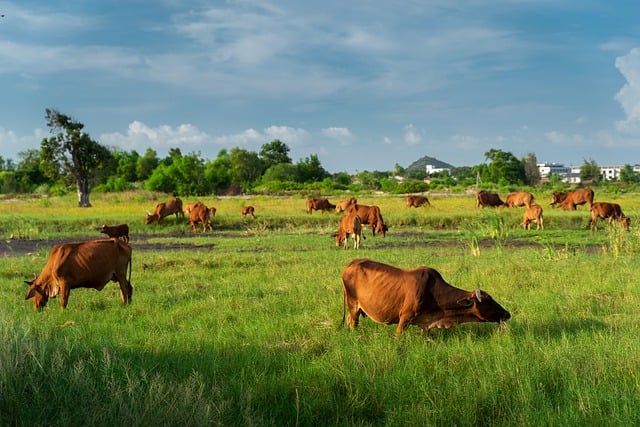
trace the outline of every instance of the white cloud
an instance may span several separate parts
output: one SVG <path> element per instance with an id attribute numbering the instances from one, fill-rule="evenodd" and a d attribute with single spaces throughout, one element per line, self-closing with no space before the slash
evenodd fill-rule
<path id="1" fill-rule="evenodd" d="M 411 146 L 419 144 L 421 142 L 422 138 L 419 131 L 415 128 L 413 124 L 409 124 L 404 127 L 404 134 L 403 138 L 406 144 Z"/>
<path id="2" fill-rule="evenodd" d="M 615 66 L 623 76 L 627 82 L 614 97 L 620 104 L 626 116 L 625 119 L 617 122 L 615 127 L 621 132 L 634 134 L 640 131 L 640 48 L 633 48 L 627 55 L 616 58 Z"/>
<path id="3" fill-rule="evenodd" d="M 344 145 L 350 145 L 353 139 L 353 136 L 348 128 L 340 127 L 328 127 L 330 128 L 325 128 L 321 130 L 322 134 L 339 142 Z"/>
<path id="4" fill-rule="evenodd" d="M 190 151 L 199 149 L 205 143 L 211 141 L 211 137 L 194 126 L 190 124 L 182 124 L 174 128 L 168 125 L 163 125 L 153 128 L 139 121 L 135 121 L 129 124 L 126 134 L 122 134 L 118 132 L 107 134 L 102 134 L 99 139 L 102 144 L 109 146 L 121 147 L 127 150 L 144 150 L 148 148 L 164 150 L 177 147 L 181 148 L 185 148 Z"/>

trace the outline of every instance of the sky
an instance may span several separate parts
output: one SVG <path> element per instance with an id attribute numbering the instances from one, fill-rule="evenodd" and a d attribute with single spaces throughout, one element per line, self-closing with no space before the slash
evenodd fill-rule
<path id="1" fill-rule="evenodd" d="M 39 149 L 41 140 L 49 136 L 44 110 L 51 107 L 83 124 L 93 139 L 108 147 L 143 154 L 150 147 L 163 159 L 171 148 L 180 148 L 182 154 L 199 153 L 202 158 L 215 159 L 221 149 L 241 148 L 259 153 L 262 145 L 277 139 L 287 144 L 294 164 L 315 154 L 328 172 L 392 171 L 397 164 L 404 168 L 426 155 L 459 167 L 482 164 L 489 149 L 504 150 L 521 159 L 532 152 L 539 161 L 578 166 L 594 159 L 599 166 L 640 164 L 640 8 L 638 0 L 365 0 L 242 0 L 210 1 L 188 0 L 36 0 L 0 1 L 0 154 L 3 158 L 19 161 L 22 150 Z"/>

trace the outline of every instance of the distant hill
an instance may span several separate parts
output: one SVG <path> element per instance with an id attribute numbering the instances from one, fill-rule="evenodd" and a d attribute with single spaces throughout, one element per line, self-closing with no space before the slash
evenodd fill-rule
<path id="1" fill-rule="evenodd" d="M 428 156 L 424 156 L 411 164 L 406 169 L 409 171 L 424 171 L 427 165 L 433 165 L 434 168 L 454 168 L 455 166 Z"/>

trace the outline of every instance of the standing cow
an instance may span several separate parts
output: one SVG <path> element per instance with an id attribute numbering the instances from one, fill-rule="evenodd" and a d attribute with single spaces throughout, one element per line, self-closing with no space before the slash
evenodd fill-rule
<path id="1" fill-rule="evenodd" d="M 354 249 L 359 249 L 362 236 L 362 225 L 359 217 L 355 213 L 350 213 L 343 216 L 340 222 L 338 231 L 335 235 L 336 239 L 336 246 L 343 244 L 344 249 L 348 249 L 348 240 L 349 236 L 352 236 L 354 243 Z"/>
<path id="2" fill-rule="evenodd" d="M 427 197 L 418 195 L 407 195 L 406 198 L 406 204 L 407 208 L 414 207 L 419 208 L 417 207 L 424 206 L 431 206 L 429 201 Z"/>
<path id="3" fill-rule="evenodd" d="M 543 215 L 543 210 L 541 206 L 537 204 L 533 204 L 527 208 L 523 216 L 522 227 L 527 230 L 530 229 L 532 221 L 536 223 L 536 230 L 540 229 L 544 230 Z"/>
<path id="4" fill-rule="evenodd" d="M 532 205 L 534 201 L 534 195 L 528 192 L 512 192 L 507 195 L 504 202 L 506 207 L 519 207 L 526 206 L 528 209 Z"/>
<path id="5" fill-rule="evenodd" d="M 335 209 L 337 213 L 339 213 L 347 210 L 352 204 L 356 204 L 358 200 L 354 197 L 350 197 L 350 198 L 345 199 L 337 203 Z"/>
<path id="6" fill-rule="evenodd" d="M 360 205 L 356 203 L 349 206 L 346 213 L 352 213 L 357 215 L 363 225 L 370 224 L 373 237 L 377 231 L 382 237 L 385 237 L 388 230 L 388 228 L 383 219 L 378 206 L 373 205 L 369 206 L 365 205 Z"/>
<path id="7" fill-rule="evenodd" d="M 412 324 L 417 325 L 427 332 L 433 328 L 451 328 L 462 322 L 502 322 L 510 319 L 510 314 L 487 293 L 478 289 L 469 292 L 456 288 L 446 282 L 436 270 L 426 267 L 421 267 L 411 270 L 402 269 L 368 259 L 354 259 L 342 272 L 343 290 L 343 322 L 348 307 L 348 324 L 351 329 L 356 328 L 361 314 L 380 324 L 397 324 L 396 336 L 400 335 L 406 327 Z"/>
<path id="8" fill-rule="evenodd" d="M 215 208 L 208 208 L 206 205 L 201 202 L 196 202 L 190 209 L 189 214 L 189 218 L 188 222 L 192 229 L 195 234 L 197 232 L 196 225 L 200 222 L 203 226 L 203 234 L 207 229 L 207 228 L 213 231 L 213 227 L 211 221 L 211 217 L 212 209 L 215 215 Z"/>
<path id="9" fill-rule="evenodd" d="M 121 224 L 114 226 L 109 226 L 105 224 L 100 227 L 100 232 L 112 238 L 121 238 L 125 243 L 129 243 L 129 228 L 127 224 Z"/>
<path id="10" fill-rule="evenodd" d="M 597 222 L 599 218 L 608 219 L 609 226 L 614 220 L 619 221 L 624 230 L 629 230 L 629 218 L 623 213 L 619 204 L 604 202 L 596 202 L 591 205 L 590 211 L 591 213 L 591 218 L 590 227 L 592 231 L 597 230 Z"/>
<path id="11" fill-rule="evenodd" d="M 252 206 L 245 206 L 241 208 L 241 215 L 243 218 L 249 215 L 254 219 L 255 219 L 255 214 L 254 216 L 255 208 Z"/>
<path id="12" fill-rule="evenodd" d="M 504 202 L 502 201 L 497 193 L 491 192 L 484 190 L 480 190 L 476 195 L 476 206 L 480 208 L 484 208 L 485 206 L 494 207 L 500 207 L 504 206 Z"/>
<path id="13" fill-rule="evenodd" d="M 328 199 L 324 198 L 308 198 L 306 201 L 306 213 L 311 214 L 313 210 L 319 210 L 323 212 L 327 211 L 331 211 L 335 209 L 336 205 L 331 204 Z"/>
<path id="14" fill-rule="evenodd" d="M 552 195 L 551 205 L 555 207 L 558 203 L 563 210 L 576 210 L 577 205 L 582 205 L 587 203 L 591 206 L 593 204 L 594 194 L 593 190 L 589 188 L 583 188 L 568 192 L 554 192 Z"/>
<path id="15" fill-rule="evenodd" d="M 119 282 L 122 303 L 127 304 L 131 302 L 133 288 L 130 281 L 131 275 L 131 247 L 119 239 L 112 238 L 82 242 L 61 244 L 54 247 L 45 266 L 41 272 L 34 280 L 24 282 L 29 286 L 24 299 L 34 298 L 34 309 L 38 310 L 46 306 L 48 299 L 60 295 L 60 302 L 62 309 L 66 308 L 71 290 L 78 288 L 91 288 L 101 291 L 109 281 Z M 127 267 L 130 271 L 127 278 Z"/>
<path id="16" fill-rule="evenodd" d="M 153 213 L 147 211 L 147 216 L 145 222 L 147 225 L 155 221 L 160 224 L 163 218 L 172 214 L 175 214 L 176 218 L 180 216 L 184 217 L 183 206 L 182 200 L 177 197 L 168 201 L 157 204 Z"/>

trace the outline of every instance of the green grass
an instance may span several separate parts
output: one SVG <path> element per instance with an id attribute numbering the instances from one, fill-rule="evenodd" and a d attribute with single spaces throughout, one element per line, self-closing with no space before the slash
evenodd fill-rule
<path id="1" fill-rule="evenodd" d="M 518 225 L 523 210 L 475 210 L 472 197 L 431 198 L 434 208 L 407 210 L 401 197 L 363 197 L 363 203 L 377 203 L 391 228 L 387 238 L 372 238 L 368 229 L 360 251 L 338 249 L 330 235 L 338 225 L 338 214 L 304 214 L 304 199 L 253 198 L 257 220 L 240 219 L 239 208 L 247 199 L 211 200 L 218 209 L 212 233 L 194 235 L 182 221 L 145 227 L 143 208 L 155 202 L 135 195 L 117 204 L 95 196 L 92 209 L 64 208 L 68 200 L 53 200 L 38 212 L 39 200 L 0 205 L 0 234 L 7 240 L 16 220 L 35 224 L 30 240 L 88 236 L 104 221 L 128 222 L 132 228 L 134 302 L 122 307 L 117 286 L 111 283 L 101 292 L 86 289 L 72 290 L 68 309 L 62 310 L 55 298 L 38 314 L 24 297 L 25 281 L 44 266 L 49 250 L 0 259 L 0 425 L 419 425 L 638 425 L 640 346 L 637 313 L 640 297 L 637 259 L 640 236 L 635 228 L 626 233 L 603 227 L 594 234 L 587 229 L 588 211 L 564 212 L 544 208 L 548 218 L 545 231 L 525 231 Z M 416 326 L 394 339 L 395 328 L 363 319 L 354 332 L 342 325 L 341 271 L 355 257 L 367 257 L 402 267 L 427 265 L 438 269 L 449 283 L 464 289 L 483 288 L 513 314 L 504 328 L 494 324 L 465 324 L 451 330 L 434 330 L 427 337 Z M 639 200 L 628 195 L 622 210 L 634 219 Z M 475 257 L 472 252 L 474 238 L 480 247 Z"/>

